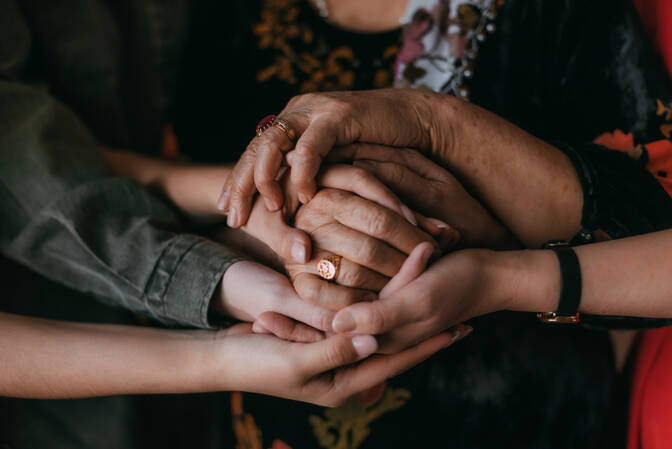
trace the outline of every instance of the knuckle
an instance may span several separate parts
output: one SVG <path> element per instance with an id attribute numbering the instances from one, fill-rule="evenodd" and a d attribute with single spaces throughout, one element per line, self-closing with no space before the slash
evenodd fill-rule
<path id="1" fill-rule="evenodd" d="M 348 286 L 354 286 L 354 287 L 363 285 L 366 279 L 366 274 L 363 268 L 358 266 L 345 270 L 340 270 L 340 276 L 339 283 Z"/>
<path id="2" fill-rule="evenodd" d="M 326 189 L 320 190 L 314 199 L 318 199 L 319 203 L 319 206 L 323 207 L 327 207 L 335 203 L 337 204 L 343 197 L 342 193 L 335 189 Z"/>
<path id="3" fill-rule="evenodd" d="M 369 267 L 374 264 L 379 260 L 381 250 L 380 249 L 380 244 L 376 241 L 372 239 L 367 239 L 359 245 L 357 251 L 356 255 L 359 262 L 365 266 Z"/>
<path id="4" fill-rule="evenodd" d="M 330 103 L 330 108 L 332 112 L 336 112 L 340 116 L 347 116 L 351 115 L 354 111 L 354 105 L 349 101 L 344 98 L 338 98 L 332 97 Z"/>
<path id="5" fill-rule="evenodd" d="M 405 172 L 402 166 L 398 164 L 391 164 L 389 170 L 389 176 L 391 180 L 394 184 L 400 184 L 404 182 L 405 176 Z"/>
<path id="6" fill-rule="evenodd" d="M 387 235 L 393 227 L 394 223 L 391 214 L 381 209 L 376 210 L 367 215 L 369 220 L 368 227 L 371 237 L 381 237 Z"/>

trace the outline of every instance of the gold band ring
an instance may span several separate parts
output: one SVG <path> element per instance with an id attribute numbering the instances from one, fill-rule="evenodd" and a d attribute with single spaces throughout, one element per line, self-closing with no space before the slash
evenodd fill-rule
<path id="1" fill-rule="evenodd" d="M 280 118 L 276 118 L 273 122 L 273 126 L 274 126 L 282 130 L 291 142 L 294 143 L 296 140 L 296 134 L 295 130 L 290 127 L 289 123 L 285 120 Z"/>
<path id="2" fill-rule="evenodd" d="M 338 275 L 340 268 L 342 257 L 337 255 L 333 255 L 322 258 L 318 261 L 317 266 L 317 271 L 320 277 L 328 281 L 332 281 L 336 279 Z"/>

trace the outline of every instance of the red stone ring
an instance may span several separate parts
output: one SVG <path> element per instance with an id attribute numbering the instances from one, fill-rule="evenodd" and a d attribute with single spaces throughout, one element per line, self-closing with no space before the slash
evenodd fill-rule
<path id="1" fill-rule="evenodd" d="M 259 137 L 266 131 L 272 127 L 276 127 L 282 130 L 291 142 L 294 143 L 296 139 L 296 132 L 292 129 L 287 121 L 278 117 L 274 115 L 270 115 L 265 117 L 257 124 L 256 131 L 256 135 Z"/>

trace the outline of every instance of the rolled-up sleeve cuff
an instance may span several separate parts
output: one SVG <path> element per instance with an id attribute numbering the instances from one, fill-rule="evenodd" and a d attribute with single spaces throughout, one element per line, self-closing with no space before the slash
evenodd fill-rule
<path id="1" fill-rule="evenodd" d="M 215 327 L 208 319 L 209 306 L 216 289 L 226 270 L 235 263 L 246 259 L 242 255 L 206 239 L 191 235 L 179 235 L 161 256 L 147 289 L 147 296 L 155 310 L 160 310 L 161 317 L 183 325 L 201 328 L 211 328 Z"/>

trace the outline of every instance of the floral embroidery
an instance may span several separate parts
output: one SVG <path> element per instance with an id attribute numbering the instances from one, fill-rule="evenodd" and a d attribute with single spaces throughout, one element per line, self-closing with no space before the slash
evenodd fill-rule
<path id="1" fill-rule="evenodd" d="M 672 195 L 672 153 L 672 111 L 672 102 L 666 107 L 662 101 L 658 100 L 656 114 L 664 120 L 660 127 L 661 133 L 665 139 L 645 144 L 635 144 L 632 133 L 626 134 L 620 130 L 603 134 L 593 141 L 597 143 L 611 149 L 623 152 L 633 159 L 639 161 L 648 169 L 671 197 Z"/>
<path id="2" fill-rule="evenodd" d="M 402 408 L 410 398 L 411 394 L 408 390 L 387 388 L 387 384 L 382 384 L 351 399 L 341 407 L 333 409 L 326 409 L 322 417 L 310 416 L 309 420 L 318 442 L 323 449 L 357 449 L 371 433 L 370 424 L 388 412 Z"/>
<path id="3" fill-rule="evenodd" d="M 333 409 L 325 409 L 324 418 L 316 416 L 309 416 L 309 422 L 313 428 L 313 432 L 320 446 L 326 449 L 357 449 L 371 433 L 370 424 L 388 412 L 402 408 L 412 396 L 408 390 L 388 388 L 387 383 L 382 383 L 352 398 L 343 406 Z M 234 432 L 236 440 L 236 449 L 263 449 L 263 436 L 252 415 L 244 412 L 243 403 L 243 393 L 234 391 L 231 395 L 231 407 Z M 281 440 L 275 439 L 270 449 L 293 449 L 288 444 Z"/>
<path id="4" fill-rule="evenodd" d="M 473 76 L 474 68 L 473 64 L 478 52 L 479 44 L 486 39 L 485 32 L 494 32 L 494 20 L 498 7 L 502 5 L 502 0 L 410 0 L 407 12 L 402 22 L 406 24 L 403 35 L 403 42 L 397 61 L 395 80 L 395 87 L 405 87 L 424 88 L 468 99 L 469 90 L 464 83 Z"/>
<path id="5" fill-rule="evenodd" d="M 300 0 L 265 0 L 261 10 L 261 21 L 253 26 L 253 32 L 259 39 L 258 44 L 260 48 L 272 50 L 276 53 L 272 64 L 257 73 L 257 82 L 262 83 L 277 79 L 291 85 L 299 85 L 300 92 L 342 90 L 350 90 L 356 86 L 357 70 L 362 64 L 354 49 L 348 46 L 341 46 L 331 49 L 321 36 L 313 31 L 308 23 L 300 20 L 301 10 Z M 392 81 L 392 73 L 398 47 L 393 45 L 386 48 L 378 62 L 373 78 L 373 88 L 389 87 Z"/>
<path id="6" fill-rule="evenodd" d="M 231 407 L 233 422 L 234 432 L 237 444 L 235 449 L 263 449 L 263 443 L 262 434 L 258 427 L 252 415 L 244 413 L 243 404 L 243 394 L 240 392 L 233 392 L 231 395 Z M 293 449 L 282 441 L 276 439 L 270 449 Z"/>

